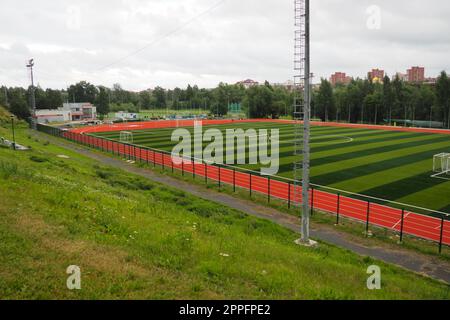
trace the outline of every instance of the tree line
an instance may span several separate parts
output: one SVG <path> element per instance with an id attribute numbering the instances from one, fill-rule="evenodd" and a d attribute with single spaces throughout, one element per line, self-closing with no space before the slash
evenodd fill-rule
<path id="1" fill-rule="evenodd" d="M 104 115 L 119 111 L 137 112 L 144 110 L 166 109 L 171 110 L 204 110 L 213 115 L 224 116 L 228 113 L 228 106 L 232 103 L 241 103 L 242 112 L 251 118 L 277 118 L 283 116 L 292 116 L 295 92 L 290 88 L 270 84 L 266 81 L 263 85 L 246 88 L 239 84 L 232 85 L 221 83 L 215 88 L 207 89 L 189 85 L 185 88 L 166 89 L 159 87 L 153 89 L 136 92 L 123 89 L 119 83 L 110 88 L 95 85 L 85 81 L 81 81 L 62 90 L 35 88 L 36 105 L 38 109 L 55 109 L 62 106 L 63 102 L 89 102 L 96 105 L 99 114 Z M 340 121 L 354 123 L 390 124 L 407 120 L 438 122 L 450 129 L 450 80 L 446 73 L 442 72 L 435 85 L 406 83 L 397 77 L 391 80 L 387 75 L 380 84 L 368 80 L 356 79 L 349 84 L 333 87 L 328 80 L 321 80 L 320 85 L 314 88 L 312 96 L 312 117 L 324 121 Z M 2 86 L 0 92 L 0 104 L 5 106 L 20 118 L 27 119 L 30 115 L 30 100 L 31 88 L 9 88 Z"/>
<path id="2" fill-rule="evenodd" d="M 313 116 L 325 121 L 342 121 L 354 123 L 391 124 L 395 122 L 414 121 L 440 122 L 444 128 L 450 128 L 450 80 L 444 70 L 438 78 L 436 84 L 416 84 L 404 82 L 397 77 L 391 80 L 387 75 L 381 83 L 374 83 L 368 80 L 357 79 L 346 85 L 337 85 L 334 89 L 327 80 L 322 80 L 319 88 L 314 93 L 312 104 Z"/>
<path id="3" fill-rule="evenodd" d="M 214 115 L 225 116 L 228 112 L 228 106 L 233 103 L 241 103 L 242 111 L 250 117 L 277 117 L 290 114 L 292 107 L 293 93 L 284 87 L 272 86 L 267 82 L 261 86 L 257 86 L 247 89 L 240 84 L 232 85 L 221 83 L 215 88 L 209 89 L 189 85 L 185 88 L 166 89 L 159 87 L 153 89 L 136 92 L 123 89 L 119 83 L 110 88 L 95 85 L 85 81 L 81 81 L 63 90 L 43 89 L 37 85 L 35 89 L 36 109 L 57 109 L 65 102 L 88 102 L 95 105 L 99 114 L 105 115 L 111 112 L 123 111 L 136 112 L 143 110 L 168 109 L 173 110 L 204 110 Z M 11 112 L 24 119 L 30 116 L 30 104 L 31 88 L 9 88 L 2 86 L 0 92 L 0 104 L 8 107 Z"/>

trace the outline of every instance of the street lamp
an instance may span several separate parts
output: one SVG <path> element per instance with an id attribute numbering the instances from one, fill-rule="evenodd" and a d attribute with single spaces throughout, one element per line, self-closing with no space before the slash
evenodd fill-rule
<path id="1" fill-rule="evenodd" d="M 32 114 L 31 125 L 32 129 L 36 130 L 37 125 L 36 124 L 36 106 L 35 97 L 34 78 L 33 71 L 34 63 L 34 59 L 30 59 L 26 66 L 26 67 L 30 69 L 31 83 L 31 106 Z"/>
<path id="2" fill-rule="evenodd" d="M 16 150 L 15 134 L 14 125 L 14 116 L 12 115 L 10 116 L 11 120 L 12 127 L 13 143 L 13 149 Z"/>

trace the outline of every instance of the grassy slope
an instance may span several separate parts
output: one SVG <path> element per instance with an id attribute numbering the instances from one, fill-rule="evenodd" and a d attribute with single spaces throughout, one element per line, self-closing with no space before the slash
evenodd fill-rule
<path id="1" fill-rule="evenodd" d="M 434 179 L 430 177 L 433 155 L 450 149 L 450 136 L 444 135 L 344 128 L 322 127 L 314 127 L 313 131 L 312 158 L 312 181 L 318 184 L 410 204 L 450 212 L 450 181 Z M 244 128 L 280 128 L 280 176 L 292 177 L 293 152 L 292 148 L 293 130 L 291 125 L 271 124 L 246 124 L 240 126 Z M 157 131 L 153 130 L 149 131 L 135 132 L 135 143 L 170 151 L 174 144 L 170 140 L 173 129 L 165 129 Z M 352 143 L 342 143 L 345 139 L 339 137 L 347 137 L 355 139 Z M 118 133 L 101 134 L 111 138 L 118 138 Z M 234 124 L 220 127 L 224 128 L 235 128 Z M 246 166 L 257 170 L 257 166 Z"/>
<path id="2" fill-rule="evenodd" d="M 321 299 L 335 298 L 346 299 L 450 299 L 448 286 L 381 263 L 323 244 L 316 250 L 299 247 L 292 243 L 297 235 L 278 226 L 152 183 L 112 168 L 100 167 L 92 160 L 26 136 L 25 131 L 20 130 L 18 142 L 34 147 L 32 152 L 20 153 L 7 149 L 0 149 L 0 274 L 0 298 L 194 298 L 265 298 L 288 299 L 292 298 Z M 374 262 L 383 268 L 383 289 L 379 291 L 366 290 L 366 268 Z M 65 289 L 65 269 L 72 263 L 82 268 L 82 290 L 75 292 Z M 0 135 L 9 135 L 6 130 L 0 128 Z M 70 159 L 57 158 L 66 154 Z"/>

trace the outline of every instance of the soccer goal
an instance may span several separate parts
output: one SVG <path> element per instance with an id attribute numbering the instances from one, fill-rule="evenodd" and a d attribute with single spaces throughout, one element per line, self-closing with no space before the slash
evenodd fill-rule
<path id="1" fill-rule="evenodd" d="M 121 131 L 120 134 L 120 142 L 127 143 L 133 143 L 133 133 L 128 131 Z"/>
<path id="2" fill-rule="evenodd" d="M 437 174 L 438 175 L 449 174 L 450 176 L 450 153 L 442 153 L 434 155 L 433 162 L 433 172 Z"/>

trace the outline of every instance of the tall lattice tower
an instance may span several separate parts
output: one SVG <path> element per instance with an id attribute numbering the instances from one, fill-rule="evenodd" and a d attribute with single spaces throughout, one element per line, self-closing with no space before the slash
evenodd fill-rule
<path id="1" fill-rule="evenodd" d="M 302 228 L 301 232 L 302 236 L 302 242 L 309 242 L 309 227 L 310 209 L 309 200 L 310 178 L 310 104 L 311 100 L 310 73 L 310 44 L 309 35 L 310 31 L 309 10 L 310 0 L 294 0 L 295 19 L 294 48 L 294 82 L 296 94 L 294 100 L 294 154 L 295 158 L 294 163 L 294 170 L 295 186 L 294 190 L 295 199 L 299 199 L 301 192 L 302 206 Z"/>

